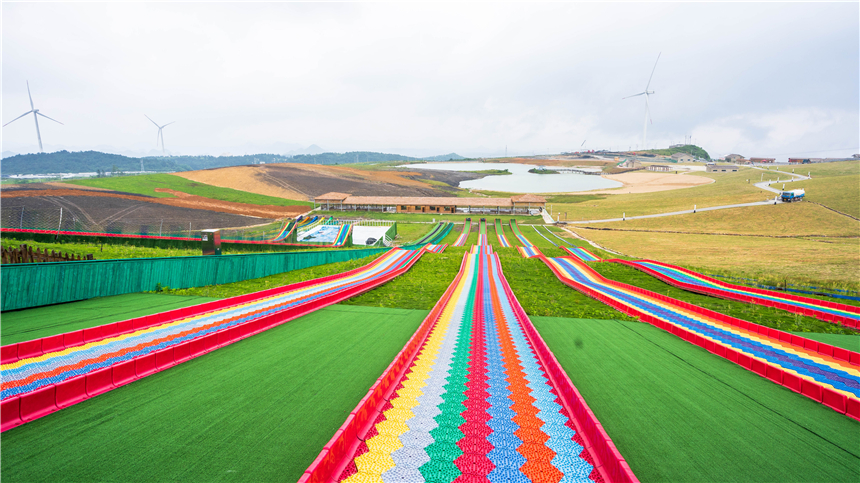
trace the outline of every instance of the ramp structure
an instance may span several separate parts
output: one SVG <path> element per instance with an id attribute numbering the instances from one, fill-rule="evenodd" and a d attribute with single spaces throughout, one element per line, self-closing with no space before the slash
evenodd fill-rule
<path id="1" fill-rule="evenodd" d="M 405 272 L 421 257 L 425 250 L 392 249 L 366 266 L 340 274 L 130 320 L 0 347 L 1 405 L 0 425 L 4 431 L 204 354 L 316 310 L 370 290 Z"/>
<path id="2" fill-rule="evenodd" d="M 665 282 L 683 289 L 716 297 L 773 307 L 835 323 L 839 323 L 848 327 L 860 328 L 860 307 L 807 297 L 792 295 L 776 291 L 753 288 L 721 281 L 684 268 L 652 260 L 641 260 L 635 261 L 612 259 L 606 261 L 628 265 L 651 275 Z"/>
<path id="3" fill-rule="evenodd" d="M 746 368 L 790 389 L 822 403 L 841 413 L 860 420 L 860 353 L 836 347 L 731 317 L 639 288 L 606 279 L 581 261 L 572 257 L 549 258 L 541 257 L 562 282 L 629 315 L 637 317 Z"/>
<path id="4" fill-rule="evenodd" d="M 490 246 L 475 245 L 464 257 L 459 274 L 419 329 L 299 481 L 393 481 L 588 482 L 633 482 L 638 481 L 527 317 L 504 278 L 499 259 Z"/>

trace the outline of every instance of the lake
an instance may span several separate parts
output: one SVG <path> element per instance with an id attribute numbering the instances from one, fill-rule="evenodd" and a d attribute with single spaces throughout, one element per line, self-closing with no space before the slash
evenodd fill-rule
<path id="1" fill-rule="evenodd" d="M 556 174 L 540 175 L 527 172 L 537 166 L 508 163 L 464 163 L 446 162 L 444 163 L 431 163 L 399 166 L 404 168 L 417 169 L 460 171 L 477 171 L 497 169 L 507 169 L 512 175 L 492 175 L 480 179 L 463 181 L 459 184 L 459 188 L 487 190 L 518 193 L 544 193 L 586 191 L 590 190 L 615 188 L 623 186 L 620 182 L 593 175 L 575 174 Z M 546 168 L 552 169 L 551 165 Z"/>

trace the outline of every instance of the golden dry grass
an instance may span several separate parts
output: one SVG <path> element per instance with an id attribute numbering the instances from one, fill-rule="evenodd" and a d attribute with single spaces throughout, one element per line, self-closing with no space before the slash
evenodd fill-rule
<path id="1" fill-rule="evenodd" d="M 595 228 L 607 228 L 629 230 L 672 231 L 688 233 L 733 234 L 779 236 L 860 236 L 860 222 L 844 216 L 812 203 L 785 204 L 745 207 L 702 212 L 692 214 L 589 225 Z"/>
<path id="2" fill-rule="evenodd" d="M 703 235 L 583 230 L 574 230 L 581 235 L 609 248 L 634 258 L 649 258 L 693 268 L 705 272 L 711 270 L 764 280 L 771 279 L 783 280 L 788 279 L 790 283 L 821 283 L 841 286 L 857 290 L 860 286 L 860 249 L 857 238 L 794 238 L 790 239 L 740 236 Z"/>
<path id="3" fill-rule="evenodd" d="M 306 200 L 307 196 L 301 193 L 267 181 L 258 166 L 235 166 L 216 169 L 173 173 L 176 175 L 190 180 L 223 188 L 229 188 L 269 196 L 298 200 Z"/>

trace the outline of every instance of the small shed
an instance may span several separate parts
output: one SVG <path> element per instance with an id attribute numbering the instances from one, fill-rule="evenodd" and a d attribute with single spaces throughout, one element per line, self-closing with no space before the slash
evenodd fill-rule
<path id="1" fill-rule="evenodd" d="M 691 162 L 695 161 L 695 157 L 687 153 L 679 152 L 680 153 L 676 153 L 672 154 L 671 158 L 675 160 L 677 162 Z"/>
<path id="2" fill-rule="evenodd" d="M 748 160 L 752 163 L 757 164 L 771 164 L 775 162 L 775 158 L 768 158 L 752 157 Z"/>
<path id="3" fill-rule="evenodd" d="M 523 208 L 529 209 L 536 208 L 544 208 L 546 204 L 546 198 L 532 194 L 524 194 L 510 197 L 514 210 L 518 208 L 522 209 Z"/>
<path id="4" fill-rule="evenodd" d="M 337 192 L 329 192 L 314 198 L 314 203 L 326 209 L 339 207 L 343 205 L 344 200 L 350 196 L 350 194 L 341 193 Z"/>
<path id="5" fill-rule="evenodd" d="M 735 165 L 720 165 L 714 164 L 712 165 L 706 165 L 706 172 L 736 172 L 740 169 Z"/>
<path id="6" fill-rule="evenodd" d="M 673 170 L 673 168 L 669 166 L 665 165 L 651 165 L 646 168 L 650 171 L 661 172 L 669 172 Z"/>
<path id="7" fill-rule="evenodd" d="M 744 156 L 737 154 L 730 154 L 724 157 L 725 161 L 736 161 L 744 159 Z"/>

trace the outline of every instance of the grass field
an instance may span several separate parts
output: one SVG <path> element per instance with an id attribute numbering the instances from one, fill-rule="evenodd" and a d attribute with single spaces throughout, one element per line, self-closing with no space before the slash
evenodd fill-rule
<path id="1" fill-rule="evenodd" d="M 420 223 L 398 222 L 397 225 L 397 237 L 396 241 L 401 244 L 406 244 L 414 242 L 430 232 L 436 225 L 431 223 Z"/>
<path id="2" fill-rule="evenodd" d="M 595 229 L 666 231 L 689 233 L 736 234 L 786 237 L 815 236 L 843 236 L 860 238 L 860 222 L 844 216 L 812 203 L 792 203 L 785 204 L 745 207 L 711 211 L 665 217 L 604 223 L 589 226 Z"/>
<path id="3" fill-rule="evenodd" d="M 151 174 L 149 175 L 128 176 L 113 178 L 95 178 L 67 181 L 72 184 L 102 188 L 129 193 L 165 198 L 174 196 L 168 193 L 160 193 L 155 191 L 156 188 L 165 188 L 203 197 L 225 201 L 260 205 L 291 206 L 299 205 L 312 207 L 313 203 L 268 196 L 226 188 L 217 187 L 193 181 L 177 176 L 169 174 Z"/>
<path id="4" fill-rule="evenodd" d="M 860 258 L 858 254 L 858 240 L 854 238 L 768 238 L 748 236 L 724 236 L 689 234 L 626 232 L 577 229 L 577 233 L 606 247 L 633 258 L 648 258 L 683 266 L 699 272 L 753 278 L 771 285 L 789 283 L 812 285 L 860 291 Z"/>
<path id="5" fill-rule="evenodd" d="M 140 482 L 162 481 L 208 482 L 217 481 L 254 482 L 296 481 L 417 328 L 428 312 L 418 311 L 332 306 L 30 423 L 3 433 L 2 473 L 4 482 L 71 482 L 94 481 Z"/>
<path id="6" fill-rule="evenodd" d="M 66 303 L 2 313 L 2 332 L 0 342 L 5 345 L 78 330 L 194 305 L 216 300 L 215 298 L 192 296 L 164 296 L 138 293 L 96 298 L 78 302 Z"/>
<path id="7" fill-rule="evenodd" d="M 644 482 L 810 482 L 814 481 L 855 482 L 860 478 L 860 423 L 834 411 L 648 324 L 631 322 L 533 317 L 533 322 L 638 478 Z"/>

